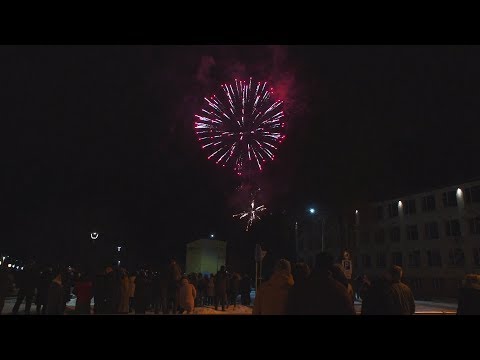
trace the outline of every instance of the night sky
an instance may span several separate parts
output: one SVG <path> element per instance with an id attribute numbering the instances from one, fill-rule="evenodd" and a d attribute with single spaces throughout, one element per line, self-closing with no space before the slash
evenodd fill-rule
<path id="1" fill-rule="evenodd" d="M 0 46 L 0 155 L 2 167 L 0 194 L 1 223 L 0 250 L 22 258 L 33 256 L 39 259 L 57 260 L 70 254 L 76 243 L 89 242 L 89 232 L 95 230 L 111 241 L 126 244 L 138 261 L 155 262 L 172 255 L 182 258 L 187 242 L 211 233 L 251 255 L 255 241 L 275 242 L 279 233 L 288 231 L 288 223 L 311 205 L 348 208 L 362 202 L 388 198 L 478 177 L 480 86 L 480 46 L 253 46 Z M 231 219 L 233 194 L 240 181 L 232 172 L 209 161 L 197 142 L 193 129 L 194 114 L 201 110 L 203 97 L 217 91 L 220 83 L 250 76 L 271 81 L 287 104 L 287 137 L 274 162 L 269 163 L 261 180 L 270 213 L 246 236 L 242 224 Z"/>

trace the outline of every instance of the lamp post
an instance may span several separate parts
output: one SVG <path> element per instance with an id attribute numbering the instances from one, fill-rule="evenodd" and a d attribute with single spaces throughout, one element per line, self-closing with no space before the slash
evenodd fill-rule
<path id="1" fill-rule="evenodd" d="M 324 232 L 326 216 L 325 218 L 324 214 L 321 218 L 322 222 L 321 223 L 321 250 L 323 253 L 325 248 L 324 243 Z M 308 209 L 308 213 L 313 216 L 317 213 L 317 210 L 315 208 L 311 207 Z M 318 216 L 313 219 L 318 220 L 320 217 L 320 215 Z"/>

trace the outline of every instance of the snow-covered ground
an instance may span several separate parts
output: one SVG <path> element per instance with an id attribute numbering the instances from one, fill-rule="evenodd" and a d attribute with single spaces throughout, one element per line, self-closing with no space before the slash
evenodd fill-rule
<path id="1" fill-rule="evenodd" d="M 456 313 L 457 303 L 454 301 L 449 302 L 444 300 L 442 301 L 416 301 L 416 314 L 447 315 L 452 315 Z M 198 307 L 194 309 L 193 315 L 251 315 L 252 311 L 252 307 L 241 305 L 237 305 L 235 309 L 231 306 L 221 312 L 221 306 L 216 311 L 213 306 L 203 307 Z M 2 314 L 11 314 L 11 312 L 15 302 L 15 298 L 7 298 Z M 67 305 L 67 314 L 72 314 L 75 306 L 75 299 L 72 299 Z M 355 301 L 355 309 L 358 315 L 360 314 L 361 308 L 361 302 Z M 24 301 L 19 310 L 19 315 L 23 315 L 24 313 L 25 302 Z M 35 304 L 32 304 L 31 313 L 34 316 L 36 311 Z M 154 312 L 147 312 L 146 315 L 154 315 Z M 92 312 L 93 310 L 93 300 L 92 302 Z M 133 315 L 134 313 L 129 314 Z"/>

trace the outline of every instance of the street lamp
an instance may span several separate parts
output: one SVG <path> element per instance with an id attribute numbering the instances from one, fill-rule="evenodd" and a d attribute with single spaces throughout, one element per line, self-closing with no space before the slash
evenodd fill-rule
<path id="1" fill-rule="evenodd" d="M 99 234 L 96 232 L 92 232 L 90 235 L 92 240 L 96 240 L 98 238 Z"/>
<path id="2" fill-rule="evenodd" d="M 214 234 L 212 234 L 214 233 L 210 234 L 210 238 L 213 239 L 214 238 Z"/>
<path id="3" fill-rule="evenodd" d="M 119 253 L 121 250 L 121 246 L 117 246 L 117 249 Z"/>
<path id="4" fill-rule="evenodd" d="M 321 237 L 321 251 L 324 252 L 324 232 L 325 222 L 325 218 L 326 217 L 322 216 L 322 220 Z M 315 208 L 311 207 L 308 211 L 311 215 L 315 215 L 317 211 L 316 210 Z"/>

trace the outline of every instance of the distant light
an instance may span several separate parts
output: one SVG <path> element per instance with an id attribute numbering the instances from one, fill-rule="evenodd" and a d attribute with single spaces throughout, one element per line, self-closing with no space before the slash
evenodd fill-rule
<path id="1" fill-rule="evenodd" d="M 402 207 L 403 206 L 402 201 L 398 201 L 398 207 Z"/>
<path id="2" fill-rule="evenodd" d="M 315 212 L 316 212 L 314 208 L 310 208 L 309 210 L 310 214 L 315 214 Z"/>
<path id="3" fill-rule="evenodd" d="M 214 238 L 214 234 L 210 234 L 210 238 L 214 239 L 212 238 Z"/>
<path id="4" fill-rule="evenodd" d="M 22 270 L 25 268 L 22 266 L 21 269 Z"/>
<path id="5" fill-rule="evenodd" d="M 98 238 L 98 233 L 94 232 L 92 232 L 91 235 L 91 239 L 95 240 L 96 239 Z"/>
<path id="6" fill-rule="evenodd" d="M 355 210 L 355 214 L 358 214 L 360 212 L 357 210 Z"/>
<path id="7" fill-rule="evenodd" d="M 0 266 L 2 263 L 2 261 L 0 261 Z"/>
<path id="8" fill-rule="evenodd" d="M 462 188 L 458 188 L 456 194 L 457 192 L 457 196 L 461 197 L 463 193 L 461 189 Z"/>
<path id="9" fill-rule="evenodd" d="M 120 259 L 118 262 L 118 265 L 120 265 Z"/>
<path id="10" fill-rule="evenodd" d="M 3 260 L 4 262 L 6 257 L 4 256 L 3 256 Z"/>
<path id="11" fill-rule="evenodd" d="M 121 250 L 121 246 L 118 246 L 117 248 L 119 253 Z"/>
<path id="12" fill-rule="evenodd" d="M 19 267 L 18 264 L 16 268 L 17 268 L 18 271 Z"/>
<path id="13" fill-rule="evenodd" d="M 13 266 L 10 264 L 8 264 L 8 267 L 11 268 Z"/>

